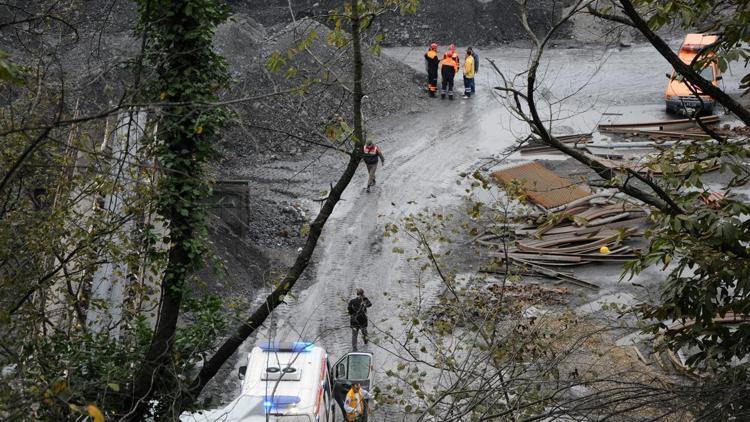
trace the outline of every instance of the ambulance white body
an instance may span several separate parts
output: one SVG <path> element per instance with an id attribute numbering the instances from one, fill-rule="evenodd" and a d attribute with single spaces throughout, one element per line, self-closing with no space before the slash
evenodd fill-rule
<path id="1" fill-rule="evenodd" d="M 310 343 L 298 342 L 289 344 L 265 343 L 254 348 L 249 355 L 248 364 L 245 371 L 241 395 L 223 409 L 193 414 L 181 418 L 183 422 L 267 422 L 334 422 L 335 404 L 332 399 L 327 353 L 324 349 Z"/>
<path id="2" fill-rule="evenodd" d="M 355 381 L 367 389 L 372 386 L 372 354 L 357 352 L 348 353 L 336 362 L 335 371 L 331 368 L 327 353 L 323 348 L 307 342 L 284 343 L 266 342 L 252 349 L 248 356 L 248 366 L 240 368 L 240 376 L 243 380 L 241 395 L 221 409 L 183 415 L 180 421 L 185 422 L 330 422 L 343 419 L 343 403 L 346 393 Z M 367 421 L 366 413 L 362 420 Z"/>

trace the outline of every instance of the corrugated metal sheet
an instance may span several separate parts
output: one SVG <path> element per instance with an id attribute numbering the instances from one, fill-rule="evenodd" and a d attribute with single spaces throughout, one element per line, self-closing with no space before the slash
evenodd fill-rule
<path id="1" fill-rule="evenodd" d="M 560 177 L 537 162 L 535 161 L 526 164 L 492 173 L 493 178 L 501 184 L 507 184 L 514 180 L 518 180 L 523 181 L 523 188 L 528 196 L 529 200 L 547 209 L 556 207 L 590 195 L 590 194 L 579 186 L 567 180 Z"/>

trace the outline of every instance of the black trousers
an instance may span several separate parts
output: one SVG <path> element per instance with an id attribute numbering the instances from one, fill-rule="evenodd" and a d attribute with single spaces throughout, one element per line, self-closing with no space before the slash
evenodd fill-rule
<path id="1" fill-rule="evenodd" d="M 453 96 L 454 82 L 454 76 L 445 77 L 445 75 L 442 79 L 442 80 L 441 94 L 444 95 L 447 93 L 451 98 Z"/>
<path id="2" fill-rule="evenodd" d="M 368 342 L 368 335 L 366 326 L 351 326 L 352 334 L 352 350 L 357 352 L 357 339 L 359 331 L 361 331 L 363 340 L 366 345 Z"/>

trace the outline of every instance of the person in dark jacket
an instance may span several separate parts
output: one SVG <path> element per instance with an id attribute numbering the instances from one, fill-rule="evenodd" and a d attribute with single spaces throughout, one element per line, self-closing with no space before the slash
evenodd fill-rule
<path id="1" fill-rule="evenodd" d="M 426 69 L 428 76 L 428 85 L 427 85 L 429 94 L 431 97 L 435 97 L 437 89 L 438 79 L 438 69 L 440 61 L 438 54 L 438 46 L 436 43 L 432 43 L 429 49 L 424 55 L 426 63 Z"/>
<path id="2" fill-rule="evenodd" d="M 450 54 L 446 53 L 440 63 L 441 77 L 441 99 L 445 99 L 446 93 L 451 101 L 453 99 L 453 94 L 454 80 L 455 76 L 458 71 L 458 64 Z"/>
<path id="3" fill-rule="evenodd" d="M 364 290 L 359 287 L 356 291 L 356 297 L 350 300 L 348 304 L 348 313 L 350 317 L 350 325 L 352 332 L 352 347 L 353 351 L 357 351 L 357 342 L 358 332 L 361 331 L 364 344 L 368 345 L 368 338 L 367 327 L 368 323 L 367 312 L 367 308 L 371 307 L 372 305 L 370 301 L 364 294 Z"/>

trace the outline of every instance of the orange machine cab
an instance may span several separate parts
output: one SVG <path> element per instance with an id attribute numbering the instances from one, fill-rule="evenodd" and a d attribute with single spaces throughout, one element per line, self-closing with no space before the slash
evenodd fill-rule
<path id="1" fill-rule="evenodd" d="M 696 96 L 683 78 L 672 70 L 665 94 L 667 112 L 689 115 L 698 113 L 712 114 L 714 109 L 715 101 L 711 96 L 703 94 L 696 86 L 695 90 L 700 96 Z M 718 36 L 695 33 L 687 34 L 678 53 L 679 58 L 686 64 L 690 64 L 703 48 L 716 42 Z M 712 60 L 701 72 L 701 76 L 705 79 L 712 82 L 713 86 L 719 86 L 719 82 L 722 78 L 716 61 Z M 711 51 L 704 55 L 710 59 L 716 55 Z"/>

